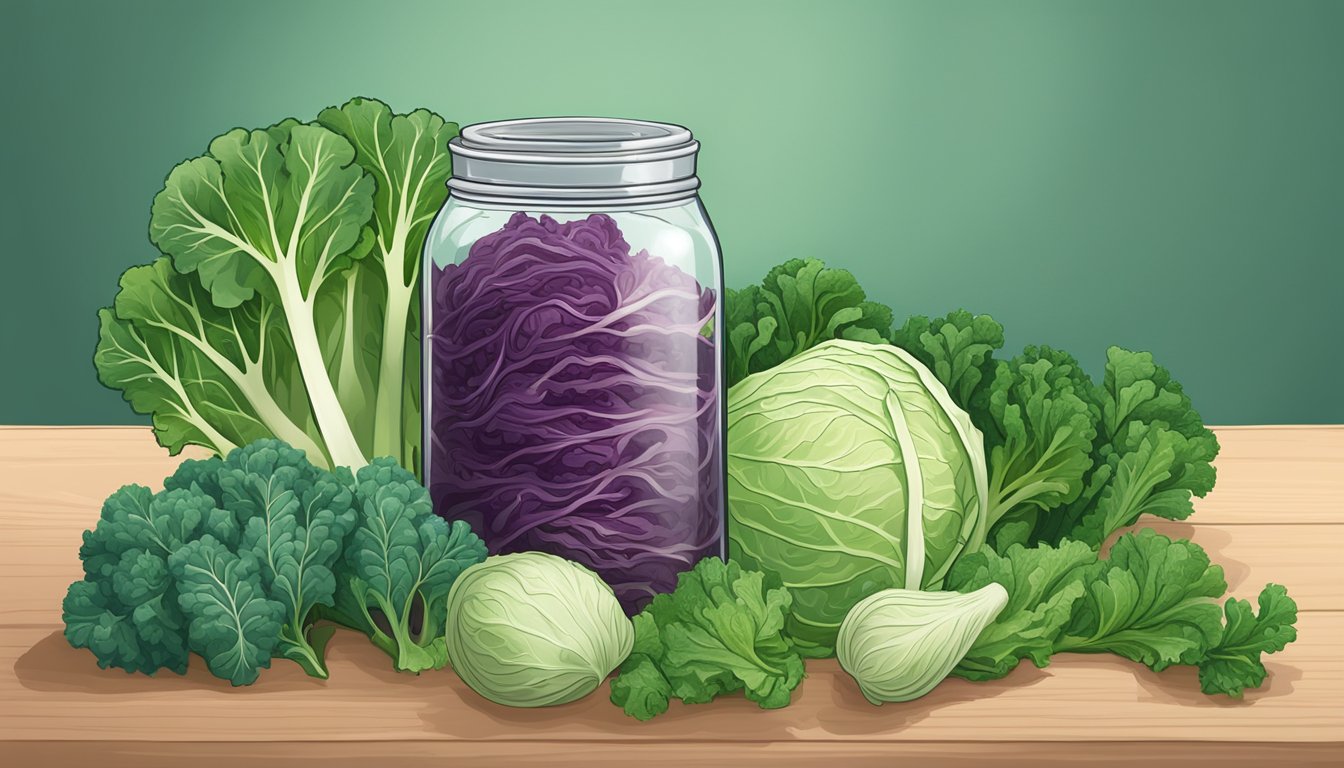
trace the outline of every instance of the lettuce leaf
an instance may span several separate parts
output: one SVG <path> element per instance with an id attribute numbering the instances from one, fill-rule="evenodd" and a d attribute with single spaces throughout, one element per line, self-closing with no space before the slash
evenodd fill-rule
<path id="1" fill-rule="evenodd" d="M 840 338 L 877 343 L 889 339 L 892 318 L 891 309 L 869 300 L 851 273 L 842 269 L 828 268 L 817 259 L 792 259 L 770 270 L 760 284 L 727 293 L 724 327 L 728 338 L 725 356 L 726 379 L 729 387 L 750 374 L 768 369 L 824 341 Z"/>
<path id="2" fill-rule="evenodd" d="M 959 559 L 948 576 L 947 588 L 962 592 L 972 592 L 994 582 L 1003 586 L 1009 595 L 1009 601 L 995 620 L 977 638 L 951 674 L 971 680 L 997 679 L 1011 672 L 1022 659 L 1030 659 L 1038 668 L 1047 666 L 1059 637 L 1072 618 L 1076 604 L 1085 593 L 1084 567 L 1096 562 L 1096 553 L 1085 543 L 1066 541 L 1055 547 L 1040 545 L 1029 549 L 1017 544 L 1008 548 L 1003 556 L 984 550 Z"/>
<path id="3" fill-rule="evenodd" d="M 1221 566 L 1212 565 L 1206 553 L 1194 542 L 1171 539 L 1148 529 L 1120 536 L 1107 558 L 1091 566 L 1081 576 L 1086 590 L 1056 646 L 1056 652 L 1113 653 L 1141 663 L 1158 672 L 1172 664 L 1196 664 L 1219 642 L 1222 633 L 1221 612 L 1214 601 L 1224 593 L 1227 587 Z"/>
<path id="4" fill-rule="evenodd" d="M 1009 673 L 1024 657 L 1043 668 L 1056 652 L 1114 653 L 1159 671 L 1173 665 L 1197 665 L 1204 693 L 1240 696 L 1245 688 L 1260 686 L 1266 675 L 1261 655 L 1277 652 L 1295 639 L 1296 605 L 1282 586 L 1270 584 L 1261 592 L 1258 615 L 1247 601 L 1229 599 L 1221 609 L 1216 601 L 1227 588 L 1222 572 L 1194 542 L 1171 539 L 1148 529 L 1122 535 L 1104 559 L 1087 542 L 1065 541 L 1057 545 L 1011 546 L 1000 555 L 986 549 L 960 559 L 949 575 L 949 587 L 967 593 L 995 581 L 1009 592 L 1009 604 L 979 636 L 953 674 L 972 680 L 994 679 Z"/>
<path id="5" fill-rule="evenodd" d="M 1245 688 L 1259 687 L 1268 675 L 1260 656 L 1282 650 L 1298 636 L 1294 626 L 1297 616 L 1297 606 L 1284 587 L 1276 584 L 1269 584 L 1259 593 L 1259 614 L 1253 613 L 1249 601 L 1230 599 L 1225 604 L 1226 625 L 1220 642 L 1210 650 L 1199 663 L 1199 679 L 1204 693 L 1241 697 Z"/>
<path id="6" fill-rule="evenodd" d="M 666 710 L 671 697 L 689 704 L 707 702 L 723 694 L 740 691 L 763 708 L 784 707 L 804 675 L 804 662 L 783 631 L 785 617 L 791 604 L 791 595 L 783 588 L 766 589 L 762 573 L 743 570 L 738 564 L 708 557 L 680 576 L 674 593 L 658 595 L 634 620 L 635 638 L 633 649 L 612 685 L 612 701 L 634 717 L 644 721 Z"/>

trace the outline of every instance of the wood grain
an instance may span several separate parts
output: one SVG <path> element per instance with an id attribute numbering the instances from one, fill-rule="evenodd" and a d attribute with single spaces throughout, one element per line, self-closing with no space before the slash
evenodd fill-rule
<path id="1" fill-rule="evenodd" d="M 1003 680 L 976 684 L 951 679 L 917 702 L 872 708 L 833 661 L 814 662 L 791 707 L 766 713 L 740 698 L 689 707 L 674 704 L 670 713 L 643 725 L 625 717 L 599 693 L 575 704 L 544 710 L 514 710 L 485 703 L 447 672 L 399 676 L 376 650 L 356 634 L 339 633 L 329 649 L 331 680 L 317 682 L 282 660 L 249 688 L 231 688 L 196 664 L 188 675 L 151 678 L 98 669 L 91 655 L 68 647 L 60 633 L 59 598 L 78 573 L 78 533 L 96 520 L 101 499 L 125 482 L 157 486 L 176 464 L 143 428 L 0 428 L 0 743 L 20 764 L 93 762 L 141 766 L 250 764 L 345 765 L 392 757 L 431 757 L 525 765 L 673 764 L 813 765 L 837 758 L 856 765 L 891 765 L 896 759 L 956 767 L 1003 755 L 1029 765 L 1120 764 L 1141 760 L 1200 765 L 1340 765 L 1344 747 L 1344 603 L 1344 428 L 1220 429 L 1219 486 L 1189 522 L 1151 524 L 1168 535 L 1192 537 L 1225 567 L 1234 594 L 1251 597 L 1266 580 L 1286 584 L 1302 607 L 1298 642 L 1270 658 L 1268 683 L 1239 701 L 1201 695 L 1192 668 L 1155 673 L 1113 657 L 1062 655 L 1044 671 L 1025 666 Z"/>
<path id="2" fill-rule="evenodd" d="M 49 765 L 134 766 L 138 768 L 233 768 L 257 765 L 282 765 L 288 768 L 359 768 L 424 759 L 443 761 L 448 766 L 489 765 L 556 768 L 592 768 L 596 766 L 674 766 L 682 768 L 758 765 L 773 768 L 814 768 L 839 762 L 846 768 L 891 768 L 898 765 L 947 768 L 985 768 L 986 764 L 1032 768 L 1109 768 L 1149 763 L 1160 768 L 1258 768 L 1286 766 L 1340 766 L 1340 745 L 1228 741 L 1213 749 L 1203 743 L 1126 741 L 1105 743 L 1040 742 L 1022 741 L 986 743 L 933 742 L 758 742 L 744 739 L 732 742 L 573 742 L 560 749 L 546 742 L 460 742 L 415 740 L 302 744 L 275 742 L 65 742 L 25 741 L 9 743 L 7 757 L 21 765 Z"/>
<path id="3" fill-rule="evenodd" d="M 0 679 L 0 739 L 105 740 L 310 741 L 434 739 L 478 741 L 778 741 L 1121 741 L 1132 736 L 1155 741 L 1217 741 L 1253 738 L 1265 742 L 1330 741 L 1344 731 L 1338 691 L 1344 690 L 1344 660 L 1327 639 L 1344 637 L 1344 613 L 1319 611 L 1299 618 L 1302 640 L 1270 658 L 1271 680 L 1239 701 L 1201 695 L 1193 668 L 1171 669 L 1158 674 L 1111 656 L 1060 655 L 1043 671 L 1027 665 L 1002 680 L 976 683 L 951 678 L 919 701 L 873 708 L 833 660 L 809 661 L 808 675 L 788 708 L 767 712 L 738 697 L 688 707 L 675 702 L 667 714 L 643 724 L 629 719 L 606 700 L 606 690 L 570 705 L 529 711 L 502 707 L 479 698 L 450 673 L 425 673 L 418 678 L 393 672 L 388 659 L 357 634 L 340 632 L 329 647 L 330 680 L 308 679 L 297 666 L 279 661 L 255 685 L 234 689 L 197 664 L 183 677 L 167 673 L 151 678 L 98 669 L 91 655 L 67 646 L 58 627 L 0 629 L 0 668 L 13 669 L 13 677 Z"/>

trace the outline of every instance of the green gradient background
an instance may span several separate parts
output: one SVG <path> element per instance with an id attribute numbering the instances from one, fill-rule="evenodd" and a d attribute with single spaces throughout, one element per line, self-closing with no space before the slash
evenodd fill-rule
<path id="1" fill-rule="evenodd" d="M 3 269 L 0 273 L 0 423 L 135 423 L 140 420 L 93 376 L 94 309 L 111 301 L 120 271 L 155 255 L 146 235 L 149 204 L 168 169 L 232 125 L 263 126 L 290 114 L 306 118 L 355 94 L 380 97 L 401 111 L 423 105 L 459 122 L 563 113 L 627 116 L 683 122 L 702 140 L 703 195 L 722 238 L 729 285 L 743 285 L 788 256 L 817 256 L 854 271 L 875 298 L 895 306 L 898 316 L 963 307 L 993 314 L 1008 327 L 1010 346 L 1045 342 L 1074 351 L 1096 372 L 1110 343 L 1151 350 L 1181 378 L 1210 423 L 1344 422 L 1344 361 L 1335 338 L 1344 315 L 1344 10 L 1342 2 L 523 2 L 0 2 L 3 70 Z"/>

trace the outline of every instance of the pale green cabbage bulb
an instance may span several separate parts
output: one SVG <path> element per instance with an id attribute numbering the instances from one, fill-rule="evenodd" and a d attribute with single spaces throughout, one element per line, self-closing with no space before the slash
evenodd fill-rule
<path id="1" fill-rule="evenodd" d="M 795 598 L 785 629 L 808 656 L 830 656 L 841 621 L 854 604 L 885 588 L 938 590 L 958 554 L 984 541 L 988 484 L 983 437 L 932 371 L 903 349 L 890 345 L 833 339 L 767 370 L 747 377 L 729 390 L 727 483 L 729 556 L 747 569 L 765 571 L 788 587 Z"/>
<path id="2" fill-rule="evenodd" d="M 892 589 L 877 593 L 855 605 L 842 623 L 837 640 L 837 656 L 842 668 L 854 677 L 865 697 L 874 704 L 909 701 L 925 695 L 940 683 L 965 655 L 981 632 L 994 620 L 1007 604 L 1008 594 L 1000 584 L 991 583 L 971 593 L 937 592 Z"/>
<path id="3" fill-rule="evenodd" d="M 544 553 L 527 552 L 486 558 L 484 562 L 469 567 L 454 583 L 449 594 L 446 638 L 449 663 L 465 683 L 485 698 L 500 704 L 517 707 L 541 707 L 567 703 L 591 694 L 628 655 L 633 645 L 633 628 L 610 588 L 594 572 L 577 563 Z"/>

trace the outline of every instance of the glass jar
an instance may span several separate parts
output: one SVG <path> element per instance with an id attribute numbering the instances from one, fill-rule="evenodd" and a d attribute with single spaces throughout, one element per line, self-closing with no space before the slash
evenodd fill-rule
<path id="1" fill-rule="evenodd" d="M 724 527 L 721 260 L 716 238 L 696 191 L 695 161 L 699 143 L 680 125 L 593 118 L 545 118 L 487 123 L 467 127 L 450 144 L 454 164 L 449 197 L 431 227 L 425 246 L 423 305 L 424 477 L 439 515 L 468 521 L 494 554 L 532 550 L 549 552 L 584 564 L 606 579 L 629 613 L 676 585 L 676 576 L 707 555 L 723 556 Z"/>

